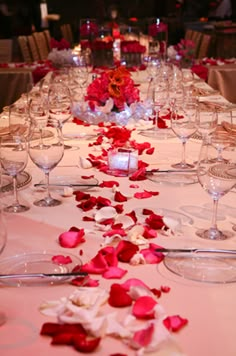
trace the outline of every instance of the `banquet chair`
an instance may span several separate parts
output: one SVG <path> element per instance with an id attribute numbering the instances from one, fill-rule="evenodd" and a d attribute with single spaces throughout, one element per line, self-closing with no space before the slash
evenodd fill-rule
<path id="1" fill-rule="evenodd" d="M 32 62 L 32 57 L 30 51 L 29 45 L 28 43 L 27 36 L 25 36 L 21 35 L 17 38 L 20 49 L 20 50 L 23 60 L 24 61 L 30 63 L 28 62 Z"/>
<path id="2" fill-rule="evenodd" d="M 48 51 L 52 50 L 51 49 L 50 44 L 51 39 L 51 35 L 49 30 L 44 30 L 43 32 L 46 39 L 47 47 L 48 47 Z"/>
<path id="3" fill-rule="evenodd" d="M 196 59 L 198 57 L 198 53 L 201 42 L 202 41 L 203 33 L 199 31 L 193 31 L 192 37 L 191 39 L 195 44 L 195 55 Z"/>
<path id="4" fill-rule="evenodd" d="M 195 32 L 191 29 L 186 29 L 185 34 L 185 38 L 184 36 L 185 40 L 192 40 L 193 32 Z"/>
<path id="5" fill-rule="evenodd" d="M 11 62 L 12 58 L 13 42 L 11 39 L 0 39 L 0 63 L 7 63 Z"/>
<path id="6" fill-rule="evenodd" d="M 212 36 L 207 34 L 203 34 L 201 42 L 199 46 L 198 52 L 196 57 L 199 59 L 210 56 L 210 49 L 212 45 Z"/>
<path id="7" fill-rule="evenodd" d="M 40 60 L 40 56 L 36 44 L 34 37 L 32 35 L 28 35 L 30 36 L 27 36 L 29 46 L 31 54 L 33 61 L 37 61 Z"/>
<path id="8" fill-rule="evenodd" d="M 49 51 L 46 40 L 45 36 L 43 32 L 34 32 L 33 35 L 33 39 L 34 37 L 35 41 L 38 51 L 40 59 L 40 60 L 44 60 L 47 59 L 49 52 Z"/>
<path id="9" fill-rule="evenodd" d="M 72 46 L 74 42 L 74 41 L 71 25 L 69 24 L 64 24 L 60 26 L 61 30 L 61 33 L 63 38 L 65 39 L 70 43 L 71 47 L 72 47 Z"/>

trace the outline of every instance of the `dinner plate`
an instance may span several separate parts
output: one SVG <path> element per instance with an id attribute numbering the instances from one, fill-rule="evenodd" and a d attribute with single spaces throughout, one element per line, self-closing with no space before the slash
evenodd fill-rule
<path id="1" fill-rule="evenodd" d="M 231 283 L 236 282 L 236 258 L 235 254 L 223 253 L 196 252 L 191 253 L 169 253 L 165 256 L 164 260 L 164 264 L 167 269 L 177 275 L 181 277 L 195 281 L 210 283 Z"/>
<path id="2" fill-rule="evenodd" d="M 171 185 L 177 185 L 182 186 L 196 183 L 198 182 L 198 178 L 196 172 L 191 172 L 185 171 L 187 172 L 156 172 L 148 174 L 147 173 L 147 178 L 152 181 L 158 183 L 166 184 Z"/>
<path id="3" fill-rule="evenodd" d="M 184 225 L 192 225 L 194 222 L 192 218 L 187 215 L 180 212 L 164 208 L 154 208 L 156 209 L 151 209 L 154 213 L 161 216 L 172 219 L 178 222 L 179 224 Z M 149 216 L 147 215 L 143 215 L 142 210 L 143 212 L 143 208 L 136 208 L 135 211 L 137 216 L 142 219 L 143 218 L 145 219 Z"/>
<path id="4" fill-rule="evenodd" d="M 17 175 L 17 187 L 18 189 L 22 188 L 28 184 L 29 184 L 32 178 L 30 174 L 25 171 L 23 171 Z M 4 174 L 2 176 L 1 188 L 1 192 L 7 192 L 13 190 L 13 186 L 12 177 Z"/>
<path id="5" fill-rule="evenodd" d="M 98 135 L 96 134 L 89 133 L 83 132 L 77 133 L 79 132 L 75 133 L 71 132 L 66 132 L 68 133 L 63 133 L 63 138 L 69 140 L 91 140 L 97 138 Z"/>
<path id="6" fill-rule="evenodd" d="M 9 274 L 16 274 L 39 273 L 53 273 L 62 274 L 62 276 L 51 277 L 11 278 L 1 279 L 0 282 L 1 283 L 13 286 L 21 286 L 44 285 L 50 285 L 59 284 L 64 282 L 70 278 L 70 276 L 64 276 L 63 273 L 67 273 L 72 272 L 75 266 L 81 266 L 82 262 L 79 257 L 73 255 L 66 252 L 64 253 L 56 251 L 48 251 L 33 252 L 20 254 L 5 258 L 0 260 L 0 275 Z M 68 256 L 71 262 L 66 264 L 60 264 L 53 261 L 53 257 L 58 255 Z"/>
<path id="7" fill-rule="evenodd" d="M 151 129 L 143 130 L 139 131 L 139 134 L 143 136 L 148 137 L 153 139 L 162 140 L 176 137 L 171 128 L 153 130 L 151 127 Z"/>

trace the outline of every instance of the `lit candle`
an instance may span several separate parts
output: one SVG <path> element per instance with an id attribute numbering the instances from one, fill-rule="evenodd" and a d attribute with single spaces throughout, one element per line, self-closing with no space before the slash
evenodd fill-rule
<path id="1" fill-rule="evenodd" d="M 125 176 L 130 174 L 136 171 L 138 167 L 138 150 L 119 148 L 115 148 L 117 149 L 113 149 L 108 152 L 108 164 L 110 173 L 116 175 L 121 175 Z"/>

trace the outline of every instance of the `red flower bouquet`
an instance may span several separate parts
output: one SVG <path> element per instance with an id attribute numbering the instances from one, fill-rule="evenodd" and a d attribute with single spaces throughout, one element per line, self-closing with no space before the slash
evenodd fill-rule
<path id="1" fill-rule="evenodd" d="M 136 66 L 141 64 L 141 55 L 146 52 L 146 47 L 142 45 L 136 40 L 123 40 L 125 41 L 121 41 L 121 46 L 120 44 L 121 50 L 121 54 L 122 60 L 124 60 L 128 66 Z"/>
<path id="2" fill-rule="evenodd" d="M 50 43 L 50 48 L 53 49 L 62 50 L 69 49 L 70 47 L 70 43 L 63 38 L 59 41 L 58 41 L 53 38 L 51 38 Z"/>
<path id="3" fill-rule="evenodd" d="M 86 99 L 89 103 L 91 109 L 95 109 L 96 106 L 100 106 L 102 107 L 106 105 L 109 99 L 112 99 L 111 111 L 119 112 L 125 109 L 125 107 L 130 105 L 135 102 L 139 101 L 139 90 L 135 86 L 130 73 L 125 67 L 119 67 L 113 70 L 109 70 L 104 72 L 88 86 Z"/>
<path id="4" fill-rule="evenodd" d="M 187 64 L 191 65 L 193 61 L 195 53 L 195 43 L 191 40 L 181 39 L 181 41 L 176 45 L 174 47 L 177 53 L 177 54 L 181 59 L 182 63 L 184 62 Z"/>
<path id="5" fill-rule="evenodd" d="M 98 34 L 98 25 L 96 23 L 89 20 L 86 20 L 80 27 L 80 37 L 83 38 L 87 38 L 96 37 Z"/>
<path id="6" fill-rule="evenodd" d="M 148 28 L 148 32 L 149 36 L 155 37 L 161 32 L 166 32 L 168 31 L 168 27 L 167 24 L 165 24 L 161 22 L 157 23 L 154 23 L 150 24 Z"/>

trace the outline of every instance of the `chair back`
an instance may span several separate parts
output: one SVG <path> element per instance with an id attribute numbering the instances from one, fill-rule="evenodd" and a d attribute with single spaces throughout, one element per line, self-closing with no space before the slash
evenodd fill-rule
<path id="1" fill-rule="evenodd" d="M 17 38 L 21 53 L 23 60 L 24 61 L 30 63 L 28 62 L 32 62 L 32 58 L 28 42 L 27 37 L 28 36 L 25 36 L 21 35 Z"/>
<path id="2" fill-rule="evenodd" d="M 61 33 L 63 38 L 67 40 L 70 44 L 72 46 L 74 42 L 74 41 L 71 25 L 69 24 L 64 24 L 60 26 L 61 30 Z"/>
<path id="3" fill-rule="evenodd" d="M 185 34 L 185 38 L 184 36 L 185 40 L 192 40 L 193 32 L 195 32 L 191 29 L 186 29 Z"/>
<path id="4" fill-rule="evenodd" d="M 12 61 L 13 42 L 11 39 L 0 39 L 0 63 L 8 63 Z"/>
<path id="5" fill-rule="evenodd" d="M 48 50 L 50 53 L 51 47 L 50 46 L 51 36 L 49 30 L 45 30 L 43 31 L 46 41 Z"/>
<path id="6" fill-rule="evenodd" d="M 191 39 L 195 44 L 195 58 L 198 58 L 198 53 L 202 38 L 203 34 L 202 32 L 198 31 L 193 31 L 192 37 Z"/>
<path id="7" fill-rule="evenodd" d="M 210 54 L 210 49 L 212 42 L 212 36 L 207 34 L 203 34 L 201 42 L 199 48 L 197 56 L 197 58 L 202 59 L 200 58 L 208 57 Z"/>
<path id="8" fill-rule="evenodd" d="M 45 36 L 43 32 L 34 32 L 33 35 L 33 39 L 34 37 L 35 41 L 38 51 L 40 59 L 40 60 L 44 60 L 47 59 L 49 52 L 49 51 Z"/>
<path id="9" fill-rule="evenodd" d="M 30 36 L 27 36 L 29 46 L 31 54 L 33 61 L 37 61 L 40 60 L 40 56 L 36 44 L 34 37 L 32 35 L 28 35 Z"/>

